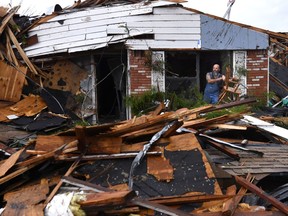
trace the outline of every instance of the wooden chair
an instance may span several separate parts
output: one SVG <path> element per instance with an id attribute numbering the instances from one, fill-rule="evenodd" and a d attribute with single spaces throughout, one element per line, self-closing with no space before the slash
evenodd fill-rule
<path id="1" fill-rule="evenodd" d="M 226 71 L 225 77 L 224 86 L 221 93 L 220 94 L 219 98 L 218 103 L 224 102 L 228 102 L 235 101 L 239 100 L 239 97 L 241 93 L 241 90 L 239 89 L 240 83 L 239 79 L 231 77 L 231 69 L 229 64 L 225 69 Z"/>

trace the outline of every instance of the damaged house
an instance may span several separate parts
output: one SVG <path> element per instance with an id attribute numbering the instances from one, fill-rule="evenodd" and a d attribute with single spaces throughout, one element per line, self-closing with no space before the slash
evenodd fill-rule
<path id="1" fill-rule="evenodd" d="M 104 2 L 84 1 L 64 10 L 57 10 L 51 15 L 45 16 L 30 26 L 24 50 L 26 54 L 41 70 L 46 71 L 43 85 L 48 88 L 70 93 L 64 96 L 59 96 L 67 109 L 76 109 L 77 99 L 83 103 L 77 109 L 78 116 L 91 117 L 94 123 L 98 122 L 102 117 L 111 116 L 115 119 L 127 119 L 132 117 L 131 110 L 125 106 L 125 97 L 152 89 L 159 91 L 182 93 L 191 89 L 196 88 L 203 92 L 205 85 L 205 73 L 210 71 L 214 63 L 219 63 L 225 75 L 226 67 L 230 67 L 230 76 L 236 76 L 241 79 L 238 94 L 266 98 L 269 91 L 269 35 L 266 31 L 237 23 L 232 22 L 185 7 L 177 2 L 167 1 L 129 2 L 122 3 L 110 1 L 108 3 Z"/>
<path id="2" fill-rule="evenodd" d="M 267 100 L 271 81 L 276 84 L 284 98 L 287 94 L 286 80 L 278 77 L 278 71 L 287 69 L 285 50 L 286 35 L 263 30 L 233 22 L 184 7 L 177 1 L 102 1 L 86 0 L 64 9 L 56 4 L 54 13 L 32 21 L 14 16 L 19 7 L 8 10 L 0 8 L 1 25 L 0 64 L 1 72 L 0 145 L 1 154 L 0 175 L 1 215 L 181 215 L 268 215 L 280 216 L 288 214 L 288 187 L 287 183 L 288 163 L 287 130 L 275 124 L 288 119 L 271 116 L 252 116 L 250 104 L 256 103 L 258 97 Z M 196 88 L 203 92 L 206 75 L 214 63 L 219 63 L 227 77 L 235 76 L 239 78 L 233 93 L 232 101 L 224 101 L 216 105 L 205 105 L 195 108 L 182 107 L 174 112 L 166 108 L 163 100 L 150 112 L 137 117 L 125 103 L 125 97 L 153 90 L 164 92 L 174 92 L 180 95 Z M 75 124 L 69 127 L 62 127 L 70 117 L 90 120 L 94 125 Z M 13 28 L 15 20 L 22 24 L 21 29 Z M 243 105 L 247 105 L 240 111 L 229 112 Z"/>

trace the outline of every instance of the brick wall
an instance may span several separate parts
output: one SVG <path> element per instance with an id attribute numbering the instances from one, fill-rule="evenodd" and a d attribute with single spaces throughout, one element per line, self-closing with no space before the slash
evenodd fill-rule
<path id="1" fill-rule="evenodd" d="M 262 97 L 267 96 L 268 88 L 268 69 L 269 71 L 268 64 L 269 64 L 267 52 L 266 50 L 250 50 L 252 51 L 247 51 L 247 68 L 248 72 L 247 77 L 247 88 L 248 88 L 247 92 L 249 96 L 251 96 Z"/>
<path id="2" fill-rule="evenodd" d="M 128 54 L 130 65 L 130 78 L 131 90 L 131 94 L 139 94 L 146 91 L 151 89 L 151 68 L 146 64 L 147 60 L 147 56 L 145 55 L 145 51 L 139 51 L 129 50 Z"/>

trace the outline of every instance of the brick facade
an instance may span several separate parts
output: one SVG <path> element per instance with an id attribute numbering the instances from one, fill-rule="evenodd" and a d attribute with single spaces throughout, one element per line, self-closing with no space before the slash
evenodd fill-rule
<path id="1" fill-rule="evenodd" d="M 146 91 L 151 90 L 151 69 L 147 64 L 147 56 L 145 55 L 145 51 L 139 51 L 129 50 L 128 54 L 130 66 L 130 86 L 131 94 L 138 94 Z"/>
<path id="2" fill-rule="evenodd" d="M 247 53 L 247 68 L 248 72 L 247 77 L 247 93 L 249 96 L 253 96 L 262 98 L 267 96 L 268 90 L 268 70 L 269 60 L 268 55 L 266 50 L 248 50 Z M 138 94 L 146 91 L 151 90 L 151 69 L 147 63 L 147 56 L 145 55 L 145 51 L 140 51 L 130 50 L 128 51 L 130 66 L 130 86 L 131 94 Z"/>
<path id="3" fill-rule="evenodd" d="M 248 51 L 247 52 L 247 68 L 248 72 L 247 77 L 247 88 L 248 88 L 247 92 L 249 96 L 262 97 L 263 97 L 267 96 L 268 90 L 268 80 L 269 60 L 268 55 L 266 50 L 250 50 Z"/>

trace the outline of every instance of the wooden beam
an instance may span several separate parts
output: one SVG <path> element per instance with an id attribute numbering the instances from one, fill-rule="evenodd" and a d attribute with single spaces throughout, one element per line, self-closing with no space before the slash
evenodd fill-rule
<path id="1" fill-rule="evenodd" d="M 238 192 L 236 196 L 233 201 L 234 201 L 233 204 L 235 206 L 230 206 L 230 208 L 229 208 L 231 211 L 230 215 L 233 215 L 235 213 L 238 206 L 238 205 L 242 199 L 245 194 L 246 194 L 247 190 L 245 187 L 241 187 Z M 246 179 L 248 182 L 252 182 L 254 179 L 254 177 L 250 174 L 249 173 L 246 177 Z"/>
<path id="2" fill-rule="evenodd" d="M 265 191 L 264 191 L 255 185 L 251 183 L 245 179 L 241 177 L 237 176 L 234 176 L 235 179 L 237 183 L 238 183 L 244 187 L 257 195 L 261 198 L 267 201 L 273 205 L 276 208 L 285 214 L 288 215 L 288 206 L 281 202 L 275 198 L 265 193 Z"/>
<path id="3" fill-rule="evenodd" d="M 204 143 L 206 143 L 222 152 L 230 157 L 235 159 L 236 160 L 240 160 L 240 156 L 232 150 L 230 149 L 229 148 L 217 143 L 210 140 L 206 142 Z"/>
<path id="4" fill-rule="evenodd" d="M 234 195 L 236 195 L 236 185 L 232 185 L 227 188 L 226 195 L 232 195 L 234 196 L 223 203 L 222 215 L 225 216 L 230 216 L 232 215 L 232 211 L 234 207 L 235 197 Z"/>
<path id="5" fill-rule="evenodd" d="M 163 213 L 166 215 L 175 216 L 190 216 L 192 215 L 183 211 L 179 210 L 156 203 L 146 200 L 141 199 L 139 198 L 135 198 L 137 199 L 133 199 L 132 202 L 133 204 L 141 206 L 149 209 L 153 209 L 153 210 L 158 212 Z"/>
<path id="6" fill-rule="evenodd" d="M 20 7 L 21 6 L 15 6 L 17 7 L 13 7 L 11 10 L 10 14 L 4 18 L 5 19 L 1 21 L 0 31 L 0 35 L 2 34 L 5 28 L 14 15 L 18 10 Z"/>
<path id="7" fill-rule="evenodd" d="M 54 188 L 47 198 L 44 203 L 44 207 L 43 205 L 44 209 L 47 205 L 52 199 L 62 185 L 63 182 L 61 178 L 60 180 L 56 186 Z M 77 166 L 78 164 L 81 160 L 81 156 L 79 156 L 78 160 L 74 161 L 74 162 L 67 171 L 64 176 L 69 176 L 74 170 Z"/>
<path id="8" fill-rule="evenodd" d="M 17 49 L 22 58 L 29 68 L 34 74 L 38 74 L 38 73 L 34 66 L 27 56 L 22 48 L 18 42 L 17 39 L 10 28 L 8 27 L 7 26 L 7 30 L 10 38 L 13 43 Z"/>
<path id="9" fill-rule="evenodd" d="M 16 164 L 16 163 L 18 159 L 25 149 L 26 148 L 23 148 L 21 149 L 15 153 L 13 154 L 1 164 L 0 169 L 0 177 L 4 176 L 9 169 Z"/>
<path id="10" fill-rule="evenodd" d="M 127 204 L 132 198 L 136 196 L 135 192 L 133 190 L 129 190 L 127 191 L 109 191 L 97 193 L 92 193 L 86 194 L 85 199 L 85 201 L 80 201 L 79 203 L 81 206 L 81 208 L 90 207 L 97 209 L 101 208 L 102 209 L 109 208 L 112 206 L 122 206 Z"/>
<path id="11" fill-rule="evenodd" d="M 213 201 L 226 200 L 233 197 L 230 195 L 212 195 L 200 193 L 198 194 L 187 194 L 176 196 L 167 196 L 161 197 L 149 198 L 149 201 L 156 203 L 170 206 L 171 205 L 176 205 L 193 203 L 197 203 L 208 202 Z"/>

